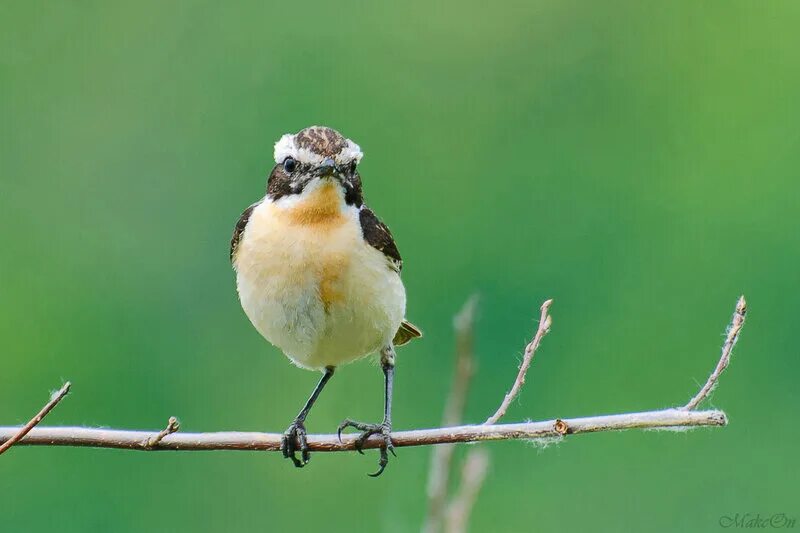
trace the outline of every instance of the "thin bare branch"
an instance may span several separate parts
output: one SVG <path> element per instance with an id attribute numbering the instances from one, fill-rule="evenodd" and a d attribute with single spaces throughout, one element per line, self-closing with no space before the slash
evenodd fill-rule
<path id="1" fill-rule="evenodd" d="M 736 306 L 731 322 L 727 330 L 726 340 L 723 345 L 720 358 L 714 370 L 702 388 L 683 408 L 684 410 L 694 410 L 703 400 L 707 398 L 716 386 L 720 376 L 729 364 L 731 355 L 745 321 L 745 316 L 747 308 L 745 297 L 742 295 L 738 300 Z"/>
<path id="2" fill-rule="evenodd" d="M 633 429 L 659 429 L 725 426 L 727 422 L 724 412 L 716 410 L 702 411 L 689 411 L 681 409 L 664 410 L 522 423 L 491 425 L 473 425 L 392 432 L 392 440 L 395 447 L 420 446 L 439 444 L 507 440 L 522 440 L 563 437 L 567 435 Z M 245 451 L 280 451 L 282 433 L 228 432 L 192 433 L 179 432 L 167 435 L 152 448 L 142 447 L 142 442 L 153 435 L 154 431 L 142 431 L 73 427 L 37 427 L 15 445 L 71 446 L 127 449 L 145 451 L 173 450 L 180 451 L 236 450 Z M 327 452 L 354 451 L 357 435 L 342 435 L 342 443 L 335 434 L 307 435 L 310 451 Z M 8 441 L 20 431 L 20 427 L 0 427 L 0 442 Z M 372 436 L 364 444 L 365 449 L 379 448 L 385 442 L 378 436 Z"/>
<path id="3" fill-rule="evenodd" d="M 470 383 L 474 370 L 474 323 L 477 306 L 477 295 L 472 295 L 466 302 L 454 318 L 453 322 L 456 339 L 455 370 L 443 417 L 443 426 L 454 426 L 460 424 L 462 420 Z M 434 533 L 440 531 L 445 514 L 448 487 L 455 444 L 448 444 L 433 448 L 427 488 L 428 500 L 428 512 L 423 531 L 427 533 Z"/>
<path id="4" fill-rule="evenodd" d="M 707 426 L 724 426 L 728 423 L 724 412 L 716 410 L 698 411 L 692 409 L 707 396 L 728 363 L 731 351 L 741 329 L 746 308 L 745 300 L 741 298 L 723 350 L 723 356 L 706 384 L 692 401 L 683 408 L 566 419 L 510 424 L 480 424 L 394 432 L 392 438 L 395 447 L 506 440 L 556 439 L 575 434 L 632 429 L 685 429 Z M 0 453 L 14 445 L 67 446 L 127 449 L 143 451 L 172 450 L 179 451 L 206 450 L 279 451 L 283 435 L 279 433 L 218 432 L 210 433 L 180 433 L 170 432 L 177 424 L 171 424 L 162 432 L 70 427 L 35 427 L 69 391 L 70 384 L 66 383 L 34 418 L 23 427 L 0 427 Z M 308 435 L 308 443 L 311 451 L 326 452 L 354 451 L 358 435 L 343 435 L 341 441 L 336 434 Z M 542 307 L 542 320 L 536 335 L 530 345 L 528 365 L 539 342 L 550 324 L 548 300 Z M 521 367 L 514 389 L 506 396 L 505 405 L 514 398 L 524 379 L 525 368 Z M 372 449 L 381 447 L 385 441 L 378 435 L 370 437 L 362 447 Z M 498 419 L 505 412 L 502 405 L 495 415 Z"/>
<path id="5" fill-rule="evenodd" d="M 68 393 L 71 386 L 70 382 L 66 382 L 61 389 L 52 394 L 50 399 L 40 411 L 26 424 L 18 429 L 10 436 L 6 438 L 0 448 L 0 454 L 2 454 L 26 436 L 36 425 L 40 423 L 43 419 Z"/>
<path id="6" fill-rule="evenodd" d="M 471 513 L 485 478 L 490 460 L 488 452 L 482 448 L 474 448 L 468 453 L 462 471 L 460 489 L 447 509 L 447 518 L 445 532 L 450 533 L 463 533 L 467 531 Z"/>
<path id="7" fill-rule="evenodd" d="M 538 328 L 531 342 L 526 346 L 516 379 L 511 389 L 505 396 L 500 406 L 495 413 L 486 420 L 485 424 L 489 425 L 497 423 L 505 414 L 512 401 L 516 398 L 525 382 L 526 374 L 543 337 L 548 333 L 552 323 L 552 319 L 548 312 L 553 300 L 548 298 L 541 306 L 541 314 Z"/>

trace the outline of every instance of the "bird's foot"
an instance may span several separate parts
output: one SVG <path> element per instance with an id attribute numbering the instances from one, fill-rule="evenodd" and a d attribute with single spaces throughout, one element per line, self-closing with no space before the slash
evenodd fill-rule
<path id="1" fill-rule="evenodd" d="M 310 461 L 310 454 L 306 436 L 307 434 L 303 421 L 295 419 L 287 429 L 283 435 L 281 442 L 281 451 L 284 457 L 291 459 L 295 467 L 300 468 L 304 467 Z M 300 459 L 297 458 L 296 453 L 298 450 L 301 452 Z"/>
<path id="2" fill-rule="evenodd" d="M 359 453 L 363 454 L 363 446 L 371 435 L 380 435 L 383 439 L 383 443 L 380 448 L 379 469 L 368 476 L 377 477 L 381 475 L 388 464 L 388 452 L 390 452 L 396 457 L 393 444 L 391 438 L 391 425 L 386 422 L 379 424 L 370 424 L 358 422 L 348 419 L 346 419 L 339 425 L 337 433 L 340 443 L 342 431 L 347 427 L 351 427 L 361 431 L 361 433 L 355 441 L 355 448 Z"/>

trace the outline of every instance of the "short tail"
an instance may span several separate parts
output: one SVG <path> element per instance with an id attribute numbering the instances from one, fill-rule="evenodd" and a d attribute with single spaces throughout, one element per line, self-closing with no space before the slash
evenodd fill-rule
<path id="1" fill-rule="evenodd" d="M 394 337 L 393 342 L 393 346 L 401 346 L 416 338 L 422 337 L 422 333 L 420 329 L 406 320 L 403 320 L 399 328 Z"/>

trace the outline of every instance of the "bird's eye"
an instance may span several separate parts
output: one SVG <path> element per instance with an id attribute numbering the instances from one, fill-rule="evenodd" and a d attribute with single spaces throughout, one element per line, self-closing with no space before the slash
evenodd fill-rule
<path id="1" fill-rule="evenodd" d="M 295 171 L 297 166 L 297 162 L 294 158 L 290 157 L 287 157 L 283 162 L 283 166 L 284 170 L 288 173 L 291 173 Z"/>
<path id="2" fill-rule="evenodd" d="M 355 159 L 351 161 L 349 165 L 349 170 L 350 174 L 354 174 L 356 170 L 358 162 Z"/>

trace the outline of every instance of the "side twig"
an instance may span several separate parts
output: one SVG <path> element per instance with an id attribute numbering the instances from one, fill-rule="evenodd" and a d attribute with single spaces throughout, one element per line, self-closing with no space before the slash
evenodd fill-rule
<path id="1" fill-rule="evenodd" d="M 728 366 L 733 349 L 738 340 L 740 332 L 744 324 L 747 307 L 746 301 L 743 295 L 738 300 L 736 306 L 731 322 L 727 330 L 726 340 L 723 345 L 721 355 L 717 365 L 705 384 L 701 389 L 683 408 L 685 410 L 693 410 L 705 399 L 706 399 L 716 386 L 720 376 Z"/>
<path id="2" fill-rule="evenodd" d="M 526 346 L 522 362 L 520 365 L 518 374 L 511 389 L 505 396 L 501 404 L 495 413 L 486 420 L 485 424 L 489 425 L 497 423 L 505 414 L 512 401 L 516 398 L 525 382 L 526 374 L 543 337 L 548 333 L 553 320 L 549 314 L 549 308 L 554 300 L 550 299 L 544 302 L 541 307 L 541 314 L 538 328 L 531 342 Z"/>
<path id="3" fill-rule="evenodd" d="M 44 418 L 68 393 L 71 386 L 71 382 L 66 382 L 61 389 L 52 394 L 49 401 L 29 422 L 20 428 L 0 445 L 0 454 L 2 454 L 15 444 L 21 440 L 37 425 L 41 422 Z"/>
<path id="4" fill-rule="evenodd" d="M 145 448 L 152 448 L 158 445 L 166 436 L 176 432 L 180 429 L 180 421 L 174 416 L 169 418 L 167 426 L 154 436 L 146 439 L 141 445 Z"/>

